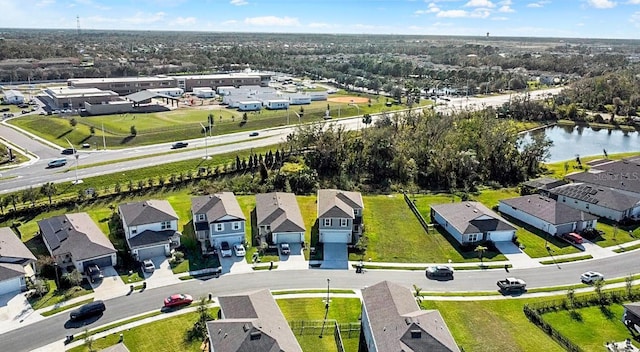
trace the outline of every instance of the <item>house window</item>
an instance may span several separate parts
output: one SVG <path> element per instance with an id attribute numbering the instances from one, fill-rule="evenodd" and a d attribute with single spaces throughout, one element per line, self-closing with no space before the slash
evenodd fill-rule
<path id="1" fill-rule="evenodd" d="M 197 214 L 197 221 L 205 221 L 205 214 Z"/>
<path id="2" fill-rule="evenodd" d="M 241 228 L 240 223 L 241 222 L 233 222 L 233 230 L 239 230 Z"/>
<path id="3" fill-rule="evenodd" d="M 165 222 L 161 222 L 161 230 L 166 230 L 171 228 L 171 221 L 163 221 Z"/>
<path id="4" fill-rule="evenodd" d="M 340 226 L 343 227 L 347 227 L 348 225 L 348 219 L 340 219 Z"/>
<path id="5" fill-rule="evenodd" d="M 222 231 L 223 231 L 223 224 L 221 223 L 217 223 L 216 226 L 215 231 L 219 232 Z"/>
<path id="6" fill-rule="evenodd" d="M 130 231 L 131 235 L 133 235 L 137 234 L 137 227 L 135 226 L 131 227 L 130 226 Z"/>
<path id="7" fill-rule="evenodd" d="M 359 216 L 361 211 L 360 209 L 354 209 L 354 214 L 357 216 Z"/>
<path id="8" fill-rule="evenodd" d="M 324 221 L 324 226 L 326 227 L 331 226 L 331 219 L 329 218 L 325 218 Z"/>
<path id="9" fill-rule="evenodd" d="M 480 234 L 469 234 L 468 237 L 468 241 L 471 242 L 475 242 L 479 240 L 480 240 Z"/>

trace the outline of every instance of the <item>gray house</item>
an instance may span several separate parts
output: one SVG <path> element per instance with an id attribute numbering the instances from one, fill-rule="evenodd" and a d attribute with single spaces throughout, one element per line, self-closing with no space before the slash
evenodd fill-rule
<path id="1" fill-rule="evenodd" d="M 219 319 L 207 322 L 207 327 L 211 352 L 246 352 L 250 351 L 261 352 L 301 352 L 302 350 L 288 323 L 268 290 L 261 290 L 246 295 L 219 297 L 218 299 L 220 306 Z"/>
<path id="2" fill-rule="evenodd" d="M 462 245 L 471 245 L 488 241 L 498 242 L 501 241 L 511 241 L 515 235 L 516 228 L 511 224 L 494 212 L 489 209 L 481 203 L 466 201 L 462 202 L 441 204 L 431 206 L 431 218 L 440 225 Z"/>
<path id="3" fill-rule="evenodd" d="M 368 352 L 381 352 L 394 351 L 417 352 L 429 351 L 438 352 L 456 352 L 460 351 L 443 318 L 437 310 L 421 310 L 416 301 L 410 289 L 388 281 L 383 281 L 362 290 L 362 328 L 363 336 Z"/>
<path id="4" fill-rule="evenodd" d="M 539 178 L 530 180 L 522 183 L 520 187 L 524 190 L 522 194 L 532 194 L 536 193 L 548 196 L 550 190 L 556 187 L 564 185 L 568 183 L 567 181 L 546 177 L 542 177 L 544 178 Z"/>
<path id="5" fill-rule="evenodd" d="M 86 265 L 95 264 L 101 267 L 112 266 L 116 264 L 116 251 L 113 245 L 87 213 L 73 213 L 52 217 L 37 222 L 46 247 L 57 264 L 67 270 L 71 267 L 75 267 L 78 271 L 83 272 Z"/>
<path id="6" fill-rule="evenodd" d="M 622 318 L 622 322 L 624 323 L 627 328 L 633 329 L 640 334 L 640 302 L 632 302 L 634 303 L 623 304 L 624 310 Z"/>
<path id="7" fill-rule="evenodd" d="M 498 209 L 500 213 L 508 215 L 543 231 L 551 235 L 561 235 L 570 232 L 579 232 L 587 229 L 594 228 L 597 222 L 597 217 L 586 212 L 571 207 L 563 203 L 550 198 L 541 196 L 536 194 L 501 200 L 500 199 Z"/>
<path id="8" fill-rule="evenodd" d="M 317 207 L 319 234 L 319 241 L 323 243 L 336 243 L 355 244 L 358 240 L 363 231 L 362 220 L 362 213 L 364 206 L 361 194 L 358 192 L 352 192 L 333 189 L 318 190 Z"/>
<path id="9" fill-rule="evenodd" d="M 18 237 L 14 233 L 9 227 L 0 227 L 0 295 L 12 292 L 22 291 L 26 290 L 26 277 L 34 278 L 36 270 L 35 266 L 36 258 Z"/>
<path id="10" fill-rule="evenodd" d="M 146 200 L 146 201 L 123 204 L 119 206 L 119 213 L 123 226 L 127 243 L 134 258 L 140 261 L 161 256 L 169 256 L 172 249 L 180 246 L 180 239 L 181 233 L 177 231 L 178 227 L 178 216 L 168 201 L 164 200 Z"/>
<path id="11" fill-rule="evenodd" d="M 618 189 L 591 184 L 581 183 L 572 183 L 564 186 L 557 187 L 551 190 L 553 196 L 558 202 L 579 210 L 590 213 L 597 216 L 616 221 L 621 221 L 626 218 L 636 219 L 640 217 L 640 195 Z"/>
<path id="12" fill-rule="evenodd" d="M 221 243 L 225 241 L 232 245 L 245 242 L 245 233 L 246 219 L 233 192 L 222 192 L 203 196 L 195 197 L 191 199 L 192 204 L 191 209 L 193 220 L 193 224 L 197 239 L 200 241 L 203 253 L 209 253 L 216 249 L 220 248 Z"/>
<path id="13" fill-rule="evenodd" d="M 305 225 L 294 193 L 273 192 L 273 193 L 256 194 L 256 211 L 257 223 L 261 240 L 266 238 L 268 243 L 278 244 L 281 243 L 304 243 Z"/>

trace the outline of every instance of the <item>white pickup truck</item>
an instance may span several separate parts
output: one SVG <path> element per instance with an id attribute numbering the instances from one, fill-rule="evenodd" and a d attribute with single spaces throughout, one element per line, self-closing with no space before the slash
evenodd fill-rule
<path id="1" fill-rule="evenodd" d="M 526 289 L 526 284 L 524 280 L 516 278 L 505 278 L 507 279 L 497 281 L 497 285 L 500 289 L 500 290 L 505 292 L 520 291 L 525 291 Z"/>

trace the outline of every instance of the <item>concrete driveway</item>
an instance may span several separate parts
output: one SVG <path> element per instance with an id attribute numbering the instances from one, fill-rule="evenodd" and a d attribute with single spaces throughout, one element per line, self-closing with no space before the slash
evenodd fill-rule
<path id="1" fill-rule="evenodd" d="M 321 265 L 321 269 L 349 269 L 348 258 L 348 251 L 346 243 L 323 243 L 323 261 Z"/>
<path id="2" fill-rule="evenodd" d="M 253 272 L 252 265 L 247 262 L 244 256 L 242 257 L 238 257 L 234 255 L 230 257 L 223 257 L 219 253 L 219 258 L 220 264 L 222 268 L 222 274 L 237 274 L 248 273 Z"/>
<path id="3" fill-rule="evenodd" d="M 115 296 L 124 295 L 129 291 L 129 286 L 125 284 L 119 276 L 116 270 L 111 266 L 101 268 L 104 276 L 103 280 L 98 280 L 91 284 L 94 291 L 95 300 L 103 300 L 111 298 Z"/>
<path id="4" fill-rule="evenodd" d="M 182 282 L 177 275 L 174 275 L 171 269 L 169 262 L 169 258 L 162 256 L 158 257 L 151 258 L 155 266 L 155 269 L 153 273 L 143 273 L 145 277 L 145 281 L 147 284 L 147 288 L 152 288 L 175 284 Z"/>
<path id="5" fill-rule="evenodd" d="M 301 243 L 289 243 L 290 249 L 290 255 L 284 255 L 280 253 L 280 256 L 277 270 L 301 270 L 308 269 L 308 263 L 305 259 Z"/>
<path id="6" fill-rule="evenodd" d="M 20 327 L 39 320 L 44 318 L 39 314 L 34 312 L 26 297 L 26 293 L 16 292 L 5 294 L 0 296 L 0 334 Z"/>

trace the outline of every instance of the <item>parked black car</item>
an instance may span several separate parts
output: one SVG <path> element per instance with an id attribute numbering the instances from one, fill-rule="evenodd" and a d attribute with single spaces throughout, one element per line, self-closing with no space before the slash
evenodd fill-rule
<path id="1" fill-rule="evenodd" d="M 171 145 L 173 146 L 170 148 L 175 149 L 184 148 L 188 146 L 188 143 L 184 142 L 177 142 Z"/>
<path id="2" fill-rule="evenodd" d="M 94 264 L 90 264 L 92 265 L 88 265 L 85 269 L 85 272 L 87 276 L 91 282 L 95 282 L 97 280 L 104 278 L 104 276 L 98 265 Z"/>
<path id="3" fill-rule="evenodd" d="M 426 272 L 427 277 L 449 277 L 453 278 L 453 274 L 454 274 L 453 268 L 443 265 L 439 265 L 435 266 L 427 267 Z"/>
<path id="4" fill-rule="evenodd" d="M 100 301 L 95 301 L 84 305 L 77 309 L 70 312 L 70 320 L 76 320 L 83 319 L 95 315 L 102 314 L 106 309 L 105 305 L 103 301 L 99 300 Z"/>
<path id="5" fill-rule="evenodd" d="M 66 155 L 71 155 L 75 154 L 76 150 L 71 148 L 67 148 L 62 150 L 61 154 Z"/>

